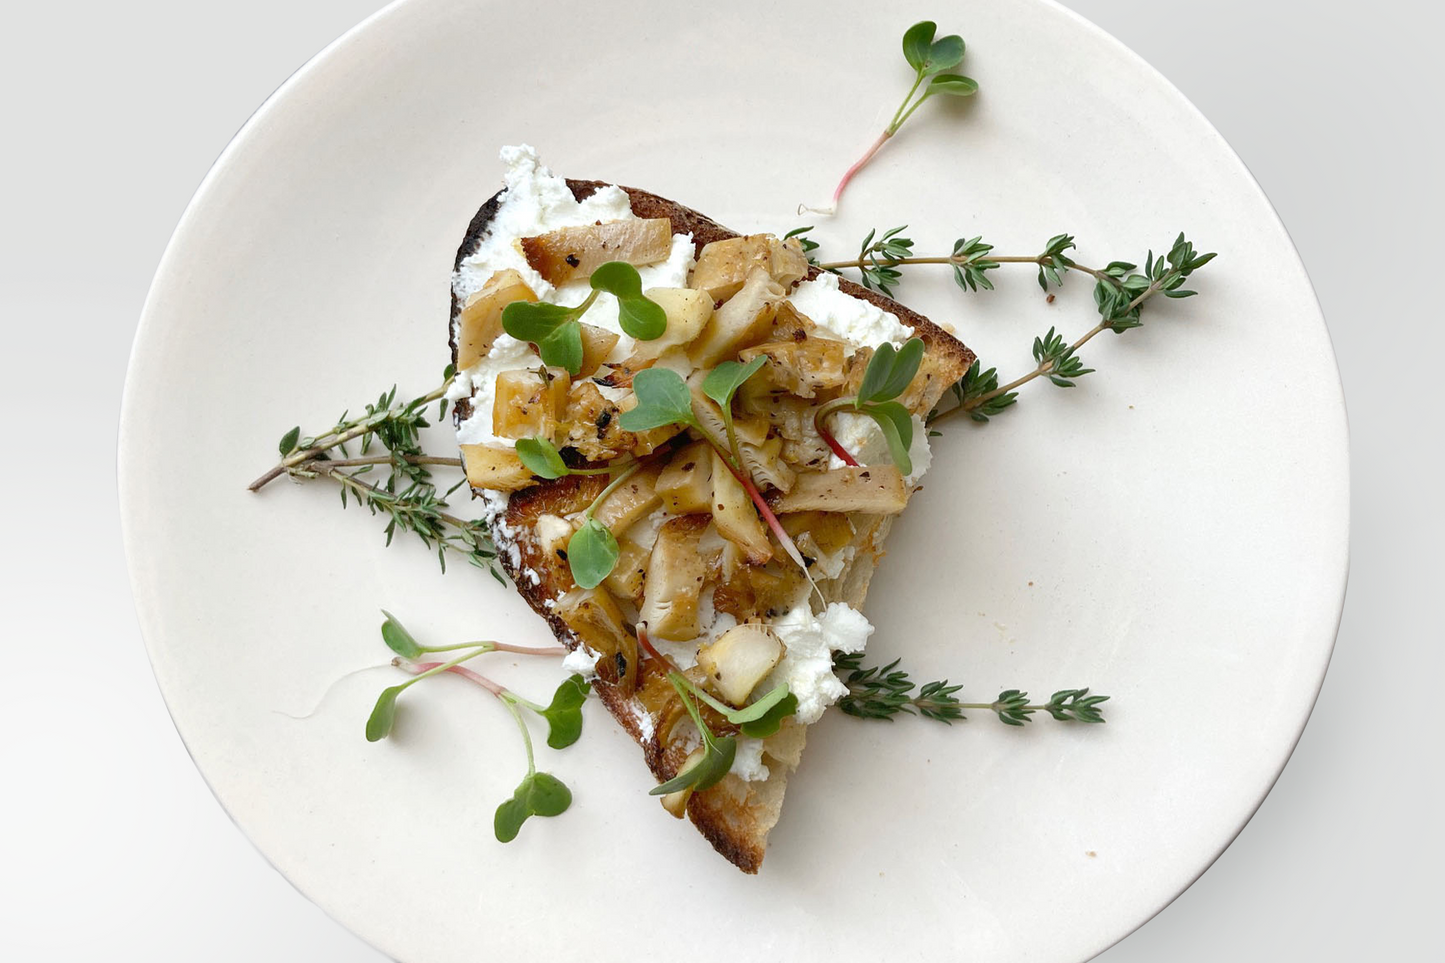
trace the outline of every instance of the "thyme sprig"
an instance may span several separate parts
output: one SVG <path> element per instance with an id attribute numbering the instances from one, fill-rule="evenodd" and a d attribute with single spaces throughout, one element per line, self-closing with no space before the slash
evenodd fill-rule
<path id="1" fill-rule="evenodd" d="M 423 453 L 419 446 L 419 431 L 429 425 L 424 413 L 432 402 L 439 402 L 438 421 L 445 416 L 448 404 L 445 395 L 456 371 L 450 364 L 443 373 L 443 383 L 428 393 L 402 404 L 396 404 L 397 385 L 380 395 L 377 402 L 367 404 L 365 414 L 352 418 L 349 410 L 342 413 L 335 426 L 317 436 L 301 436 L 300 426 L 294 427 L 283 435 L 278 446 L 282 457 L 280 463 L 248 485 L 248 490 L 257 491 L 276 478 L 302 463 L 326 456 L 334 448 L 344 456 L 349 454 L 347 445 L 358 438 L 361 452 L 364 456 L 378 440 L 387 450 L 402 456 L 421 457 Z"/>
<path id="2" fill-rule="evenodd" d="M 496 550 L 484 520 L 462 518 L 450 512 L 446 497 L 466 482 L 464 476 L 442 494 L 430 468 L 461 468 L 461 459 L 426 455 L 421 448 L 420 431 L 430 425 L 426 415 L 431 402 L 439 402 L 438 417 L 446 415 L 445 393 L 455 371 L 448 365 L 441 386 L 413 400 L 398 403 L 396 386 L 383 393 L 357 418 L 344 412 L 333 427 L 317 436 L 302 436 L 299 426 L 289 430 L 279 442 L 281 461 L 247 488 L 254 493 L 282 474 L 299 480 L 326 479 L 338 484 L 343 509 L 355 502 L 387 520 L 384 532 L 388 547 L 398 532 L 411 532 L 436 553 L 440 567 L 445 572 L 448 554 L 458 555 L 504 582 L 496 561 Z M 385 478 L 373 482 L 366 477 L 385 467 Z M 349 444 L 359 446 L 360 456 L 350 457 Z M 379 445 L 387 454 L 367 454 Z"/>
<path id="3" fill-rule="evenodd" d="M 883 666 L 862 667 L 862 653 L 835 656 L 834 668 L 849 691 L 837 703 L 844 713 L 860 718 L 890 720 L 900 714 L 916 714 L 948 724 L 966 719 L 965 710 L 991 710 L 1005 725 L 1024 726 L 1036 712 L 1045 712 L 1055 720 L 1097 724 L 1105 722 L 1100 705 L 1110 697 L 1102 695 L 1091 695 L 1088 688 L 1058 690 L 1044 704 L 1030 705 L 1027 693 L 1016 689 L 1004 690 L 992 703 L 964 703 L 955 695 L 963 686 L 943 680 L 917 685 L 895 660 Z"/>
<path id="4" fill-rule="evenodd" d="M 1156 294 L 1178 300 L 1198 293 L 1182 286 L 1194 271 L 1214 260 L 1215 253 L 1197 254 L 1193 245 L 1181 232 L 1166 254 L 1157 257 L 1149 250 L 1142 273 L 1136 272 L 1136 264 L 1120 261 L 1111 262 L 1102 272 L 1088 272 L 1095 275 L 1094 301 L 1101 320 L 1090 330 L 1067 345 L 1051 326 L 1049 333 L 1033 342 L 1035 369 L 1000 387 L 992 368 L 981 377 L 970 378 L 978 365 L 950 389 L 955 402 L 953 408 L 932 411 L 926 421 L 931 425 L 950 415 L 962 413 L 982 422 L 1012 404 L 1017 388 L 1039 377 L 1046 377 L 1058 387 L 1073 387 L 1077 378 L 1094 371 L 1076 358 L 1078 349 L 1103 331 L 1121 332 L 1142 326 L 1141 307 Z"/>
<path id="5" fill-rule="evenodd" d="M 977 422 L 986 422 L 1015 403 L 1019 387 L 1042 376 L 1058 387 L 1074 387 L 1078 378 L 1094 372 L 1077 357 L 1077 350 L 1104 330 L 1119 333 L 1142 325 L 1141 310 L 1146 302 L 1160 294 L 1173 299 L 1188 298 L 1198 293 L 1183 286 L 1192 273 L 1215 259 L 1215 253 L 1199 254 L 1182 232 L 1161 256 L 1149 249 L 1141 272 L 1134 262 L 1115 260 L 1100 269 L 1077 262 L 1068 253 L 1077 247 L 1073 234 L 1054 234 L 1038 255 L 994 255 L 994 247 L 978 236 L 956 240 L 949 256 L 913 256 L 914 241 L 901 235 L 904 225 L 878 235 L 875 228 L 865 238 L 858 257 L 847 261 L 816 262 L 820 268 L 836 273 L 856 269 L 865 288 L 875 288 L 890 296 L 902 276 L 900 268 L 913 265 L 950 265 L 958 287 L 967 293 L 995 288 L 987 273 L 1007 264 L 1035 265 L 1041 290 L 1062 286 L 1066 274 L 1072 270 L 1095 278 L 1093 296 L 1099 320 L 1095 327 L 1074 341 L 1067 343 L 1054 327 L 1033 341 L 1034 370 L 1000 386 L 996 368 L 982 369 L 978 361 L 950 389 L 951 407 L 934 409 L 925 421 L 930 425 L 947 416 L 962 413 Z M 792 235 L 802 238 L 810 228 L 799 228 Z"/>
<path id="6" fill-rule="evenodd" d="M 889 229 L 875 242 L 876 229 L 871 230 L 864 240 L 858 257 L 841 261 L 815 262 L 820 268 L 836 273 L 851 269 L 860 271 L 860 284 L 892 296 L 891 288 L 903 277 L 899 267 L 922 265 L 948 265 L 953 268 L 956 284 L 965 292 L 995 289 L 987 274 L 1005 264 L 1021 264 L 1037 266 L 1039 286 L 1047 292 L 1050 285 L 1062 286 L 1064 274 L 1070 270 L 1077 270 L 1100 279 L 1115 279 L 1107 270 L 1093 268 L 1074 261 L 1066 252 L 1075 248 L 1075 237 L 1066 233 L 1050 237 L 1043 251 L 1035 255 L 994 255 L 994 246 L 978 236 L 957 238 L 948 255 L 913 256 L 914 240 L 899 235 L 908 225 Z M 805 234 L 811 227 L 797 228 L 791 235 L 806 241 Z"/>

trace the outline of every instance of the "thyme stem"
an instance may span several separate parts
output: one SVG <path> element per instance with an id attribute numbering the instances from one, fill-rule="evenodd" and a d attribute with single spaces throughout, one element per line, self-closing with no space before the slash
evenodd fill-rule
<path id="1" fill-rule="evenodd" d="M 986 254 L 981 256 L 931 256 L 907 257 L 887 260 L 888 266 L 907 265 L 948 265 L 959 266 L 979 260 L 999 263 L 1028 264 L 1039 266 L 1065 267 L 1050 256 L 1043 255 L 1025 256 L 997 256 Z M 870 263 L 865 256 L 849 260 L 822 263 L 817 266 L 824 270 L 835 271 L 843 269 L 862 269 Z M 1070 261 L 1067 267 L 1071 270 L 1077 270 L 1100 279 L 1105 276 L 1103 271 Z"/>
<path id="2" fill-rule="evenodd" d="M 412 412 L 442 398 L 452 383 L 450 376 L 444 383 L 420 398 L 403 406 L 394 406 L 382 411 L 358 418 L 319 437 L 307 448 L 293 452 L 285 457 L 274 467 L 251 483 L 247 490 L 257 491 L 289 469 L 314 458 L 321 453 L 374 430 L 379 425 L 398 416 Z"/>
<path id="3" fill-rule="evenodd" d="M 358 467 L 372 465 L 391 465 L 399 458 L 382 455 L 340 459 L 310 460 L 293 467 L 295 472 L 318 471 L 324 466 L 331 468 Z M 414 465 L 432 465 L 462 468 L 463 464 L 460 458 L 451 457 L 420 455 L 404 455 L 399 460 Z"/>
<path id="4" fill-rule="evenodd" d="M 1004 395 L 1052 370 L 1054 362 L 1046 359 L 1032 371 L 1003 386 L 982 394 L 937 415 L 928 421 L 931 426 L 951 414 L 971 411 L 996 397 Z M 1179 272 L 1171 270 L 1157 280 L 1151 282 L 1148 287 L 1128 303 L 1120 315 L 1127 315 L 1168 285 Z M 1070 352 L 1075 351 L 1103 331 L 1112 329 L 1113 319 L 1105 319 L 1070 345 Z"/>

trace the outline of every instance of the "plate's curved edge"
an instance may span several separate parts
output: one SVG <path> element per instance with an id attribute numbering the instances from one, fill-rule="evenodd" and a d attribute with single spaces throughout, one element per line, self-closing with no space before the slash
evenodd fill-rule
<path id="1" fill-rule="evenodd" d="M 129 470 L 130 446 L 126 443 L 133 430 L 134 404 L 133 385 L 141 349 L 158 292 L 168 282 L 167 267 L 197 211 L 206 203 L 213 185 L 231 155 L 240 150 L 256 129 L 263 125 L 281 97 L 377 23 L 390 17 L 411 0 L 391 0 L 322 48 L 298 67 L 249 115 L 213 161 L 183 211 L 161 255 L 141 310 L 126 368 L 117 427 L 116 466 L 117 494 L 122 544 L 138 629 L 156 687 L 175 732 L 208 792 L 248 845 L 288 886 L 355 939 L 392 959 L 398 958 L 396 953 L 365 938 L 305 891 L 273 861 L 242 826 L 199 763 L 176 718 L 157 669 L 137 579 L 131 526 Z"/>
<path id="2" fill-rule="evenodd" d="M 293 882 L 250 837 L 212 786 L 178 725 L 156 668 L 135 570 L 134 541 L 131 530 L 129 466 L 131 452 L 126 440 L 133 432 L 135 373 L 157 296 L 170 280 L 167 272 L 175 250 L 180 246 L 199 208 L 203 207 L 228 160 L 263 126 L 283 95 L 301 83 L 377 24 L 398 14 L 411 0 L 392 0 L 318 51 L 282 82 L 242 124 L 209 168 L 183 212 L 159 260 L 157 270 L 144 302 L 126 369 L 117 432 L 117 487 L 122 539 L 138 625 L 163 703 L 182 743 L 209 791 L 252 848 L 297 892 L 359 940 L 388 955 L 394 955 L 353 930 Z M 1296 729 L 1287 753 L 1245 817 L 1205 864 L 1179 889 L 1122 932 L 1107 939 L 1080 960 L 1092 960 L 1151 921 L 1207 872 L 1244 830 L 1277 783 L 1299 743 L 1322 689 L 1337 641 L 1347 589 L 1350 553 L 1350 441 L 1347 409 L 1338 358 L 1313 281 L 1282 218 L 1247 163 L 1192 100 L 1149 61 L 1102 27 L 1056 0 L 1032 0 L 1040 6 L 1079 25 L 1148 72 L 1191 111 L 1242 170 L 1288 244 L 1298 268 L 1309 289 L 1335 369 L 1335 384 L 1344 448 L 1344 546 L 1333 632 L 1318 670 L 1309 709 Z"/>
<path id="3" fill-rule="evenodd" d="M 1273 218 L 1275 225 L 1285 238 L 1309 290 L 1333 362 L 1343 443 L 1345 530 L 1342 569 L 1338 577 L 1338 596 L 1333 631 L 1317 674 L 1309 709 L 1295 731 L 1288 751 L 1253 805 L 1234 831 L 1184 886 L 1161 902 L 1128 930 L 1109 939 L 1084 958 L 1084 963 L 1096 958 L 1150 922 L 1181 896 L 1211 868 L 1251 822 L 1287 767 L 1311 718 L 1324 684 L 1337 642 L 1347 591 L 1350 561 L 1351 510 L 1350 443 L 1348 412 L 1337 354 L 1314 283 L 1295 243 L 1277 209 L 1247 163 L 1197 105 L 1159 69 L 1122 41 L 1078 12 L 1065 6 L 1058 0 L 1036 0 L 1040 5 L 1049 8 L 1078 24 L 1150 73 L 1188 108 L 1239 166 Z"/>

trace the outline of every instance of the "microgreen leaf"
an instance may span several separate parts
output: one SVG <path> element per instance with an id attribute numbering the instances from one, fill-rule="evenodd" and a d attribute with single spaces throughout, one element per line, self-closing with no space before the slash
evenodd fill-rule
<path id="1" fill-rule="evenodd" d="M 926 95 L 941 94 L 964 97 L 974 95 L 978 90 L 978 84 L 970 78 L 957 74 L 937 74 L 930 79 Z"/>
<path id="2" fill-rule="evenodd" d="M 548 479 L 558 479 L 567 475 L 570 471 L 555 446 L 545 438 L 539 437 L 519 439 L 515 444 L 517 455 L 527 469 L 535 475 Z"/>
<path id="3" fill-rule="evenodd" d="M 639 272 L 630 264 L 621 260 L 602 264 L 591 274 L 590 283 L 594 291 L 603 291 L 615 295 L 619 304 L 619 323 L 625 333 L 638 340 L 654 340 L 665 332 L 667 320 L 665 311 L 661 306 L 643 296 Z"/>
<path id="4" fill-rule="evenodd" d="M 381 634 L 387 646 L 393 651 L 404 658 L 413 659 L 419 658 L 425 653 L 424 649 L 395 617 L 383 610 L 385 619 L 381 627 Z"/>
<path id="5" fill-rule="evenodd" d="M 603 264 L 594 270 L 590 278 L 590 285 L 593 290 L 612 294 L 620 299 L 633 299 L 642 297 L 642 289 L 640 275 L 634 266 L 624 261 L 612 261 Z"/>
<path id="6" fill-rule="evenodd" d="M 637 432 L 679 423 L 693 424 L 692 395 L 680 375 L 669 369 L 649 368 L 637 373 L 633 380 L 633 388 L 638 404 L 630 410 L 622 413 L 619 423 L 624 430 Z"/>
<path id="7" fill-rule="evenodd" d="M 912 473 L 913 468 L 910 454 L 914 427 L 911 413 L 901 404 L 895 401 L 873 403 L 862 406 L 860 410 L 874 419 L 879 426 L 888 445 L 891 457 L 901 473 L 908 475 Z"/>
<path id="8" fill-rule="evenodd" d="M 569 565 L 574 579 L 579 586 L 586 589 L 593 589 L 604 580 L 616 566 L 620 553 L 618 542 L 610 530 L 600 521 L 589 517 L 584 523 L 569 539 L 567 551 Z"/>
<path id="9" fill-rule="evenodd" d="M 704 754 L 697 762 L 678 773 L 671 779 L 651 789 L 649 795 L 663 795 L 692 787 L 696 791 L 702 791 L 715 784 L 728 774 L 736 755 L 736 740 L 732 737 L 718 737 L 713 734 L 700 714 L 694 695 L 698 691 L 686 678 L 675 672 L 669 672 L 669 681 L 681 699 L 698 730 L 703 742 Z"/>
<path id="10" fill-rule="evenodd" d="M 289 455 L 295 448 L 300 435 L 300 427 L 296 426 L 286 433 L 279 442 L 279 449 L 280 453 L 283 457 Z"/>
<path id="11" fill-rule="evenodd" d="M 580 371 L 583 355 L 580 326 L 577 319 L 591 303 L 591 297 L 583 305 L 573 308 L 539 302 L 518 301 L 507 305 L 503 312 L 503 329 L 512 337 L 535 344 L 544 363 L 565 368 L 574 375 Z"/>
<path id="12" fill-rule="evenodd" d="M 518 301 L 507 305 L 503 312 L 503 326 L 506 333 L 519 340 L 538 344 L 550 337 L 563 325 L 574 318 L 575 309 L 547 303 Z"/>
<path id="13" fill-rule="evenodd" d="M 675 687 L 684 688 L 722 715 L 732 724 L 739 725 L 744 735 L 756 738 L 764 738 L 773 734 L 780 728 L 782 720 L 796 712 L 798 702 L 785 683 L 781 683 L 749 705 L 736 709 L 715 698 L 683 676 L 677 673 L 669 673 L 669 679 Z"/>
<path id="14" fill-rule="evenodd" d="M 730 770 L 736 755 L 736 740 L 732 737 L 716 737 L 708 733 L 704 740 L 705 753 L 698 761 L 669 780 L 651 789 L 649 795 L 664 795 L 691 787 L 695 791 L 702 791 L 714 785 L 727 775 Z"/>
<path id="15" fill-rule="evenodd" d="M 896 349 L 891 343 L 885 342 L 876 349 L 865 371 L 857 396 L 860 404 L 889 401 L 900 396 L 912 381 L 920 365 L 925 349 L 922 339 L 912 338 L 900 349 Z"/>
<path id="16" fill-rule="evenodd" d="M 536 772 L 531 779 L 531 785 L 528 797 L 528 803 L 535 816 L 551 817 L 559 815 L 569 807 L 572 799 L 570 791 L 567 786 L 554 776 L 544 772 Z"/>
<path id="17" fill-rule="evenodd" d="M 539 713 L 548 722 L 549 728 L 547 743 L 551 748 L 562 749 L 576 742 L 581 734 L 583 722 L 581 709 L 591 688 L 580 674 L 573 674 L 561 683 L 555 692 L 550 704 Z"/>
<path id="18" fill-rule="evenodd" d="M 963 60 L 965 53 L 965 43 L 959 35 L 950 35 L 935 40 L 930 44 L 928 53 L 920 69 L 926 75 L 939 73 L 958 65 Z"/>
<path id="19" fill-rule="evenodd" d="M 930 50 L 931 43 L 936 32 L 936 23 L 929 21 L 922 21 L 911 26 L 903 35 L 902 46 L 906 61 L 916 70 L 922 72 Z"/>
<path id="20" fill-rule="evenodd" d="M 766 738 L 774 734 L 779 730 L 784 719 L 796 713 L 798 701 L 794 694 L 788 692 L 764 713 L 741 724 L 741 731 L 743 735 L 753 738 Z"/>
<path id="21" fill-rule="evenodd" d="M 494 815 L 494 836 L 499 842 L 506 843 L 516 838 L 522 825 L 532 813 L 526 803 L 527 789 L 531 776 L 515 791 L 513 797 L 499 805 Z"/>
<path id="22" fill-rule="evenodd" d="M 766 356 L 760 355 L 745 365 L 736 361 L 725 361 L 721 363 L 708 374 L 702 385 L 703 393 L 718 404 L 724 411 L 729 411 L 733 396 L 740 387 L 763 367 L 767 360 Z"/>
<path id="23" fill-rule="evenodd" d="M 862 378 L 857 396 L 859 403 L 870 401 L 878 397 L 892 370 L 897 350 L 890 342 L 884 342 L 875 349 Z"/>
<path id="24" fill-rule="evenodd" d="M 368 742 L 376 742 L 387 737 L 391 732 L 395 722 L 396 702 L 398 697 L 405 688 L 405 684 L 386 688 L 382 691 L 366 724 L 366 737 Z"/>
<path id="25" fill-rule="evenodd" d="M 554 776 L 544 772 L 529 772 L 516 789 L 512 798 L 505 801 L 497 808 L 494 817 L 494 833 L 499 842 L 507 843 L 516 838 L 523 823 L 532 815 L 547 817 L 559 815 L 570 806 L 572 796 L 567 786 Z"/>

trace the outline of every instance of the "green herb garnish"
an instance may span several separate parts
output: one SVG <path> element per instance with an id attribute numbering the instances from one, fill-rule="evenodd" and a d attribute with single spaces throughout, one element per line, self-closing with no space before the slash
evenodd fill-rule
<path id="1" fill-rule="evenodd" d="M 488 570 L 500 582 L 504 580 L 496 564 L 496 552 L 484 521 L 464 519 L 452 514 L 429 469 L 436 467 L 462 468 L 459 457 L 427 456 L 420 446 L 420 431 L 429 426 L 425 411 L 433 401 L 439 404 L 438 418 L 446 414 L 445 395 L 455 372 L 448 364 L 441 386 L 409 402 L 397 403 L 395 386 L 365 407 L 365 414 L 353 418 L 344 412 L 334 427 L 316 436 L 302 436 L 299 427 L 287 431 L 281 439 L 282 459 L 277 465 L 251 483 L 248 490 L 256 492 L 283 474 L 301 480 L 325 478 L 339 484 L 343 509 L 353 500 L 388 520 L 384 530 L 387 546 L 398 531 L 410 531 L 437 554 L 440 566 L 445 572 L 448 553 L 458 554 L 475 566 Z M 368 482 L 362 477 L 378 469 L 388 469 L 388 475 L 377 483 Z M 352 458 L 347 445 L 358 443 L 361 456 Z M 376 444 L 386 449 L 386 455 L 368 455 Z M 445 494 L 465 483 L 463 476 Z"/>
<path id="2" fill-rule="evenodd" d="M 669 673 L 669 679 L 681 698 L 701 737 L 704 754 L 692 765 L 677 774 L 671 779 L 651 789 L 649 795 L 665 795 L 687 789 L 702 791 L 714 785 L 727 775 L 735 758 L 737 748 L 736 739 L 730 736 L 720 737 L 713 734 L 701 716 L 691 689 L 677 680 L 681 677 L 676 673 Z"/>
<path id="3" fill-rule="evenodd" d="M 392 663 L 414 674 L 412 679 L 382 691 L 366 724 L 366 740 L 376 742 L 389 736 L 395 726 L 397 698 L 404 690 L 423 679 L 446 672 L 456 673 L 484 688 L 498 699 L 513 717 L 522 736 L 529 769 L 512 796 L 498 807 L 493 820 L 496 839 L 507 843 L 517 836 L 522 824 L 533 815 L 547 817 L 559 815 L 571 805 L 571 791 L 556 776 L 536 770 L 531 734 L 521 713 L 523 707 L 543 718 L 548 724 L 547 744 L 554 749 L 566 748 L 579 740 L 583 725 L 582 708 L 591 687 L 579 674 L 572 674 L 559 685 L 548 705 L 540 706 L 461 664 L 490 651 L 557 656 L 567 653 L 564 646 L 527 647 L 487 641 L 441 646 L 422 646 L 395 617 L 386 612 L 381 633 L 387 646 L 399 655 Z M 420 663 L 413 661 L 422 654 L 461 649 L 471 651 L 446 663 Z"/>
<path id="4" fill-rule="evenodd" d="M 1026 691 L 1006 690 L 992 703 L 963 703 L 955 695 L 963 686 L 949 684 L 947 680 L 929 682 L 918 688 L 906 672 L 897 668 L 898 659 L 881 667 L 862 668 L 862 654 L 839 655 L 834 658 L 834 667 L 849 691 L 837 703 L 844 713 L 861 718 L 890 720 L 899 713 L 915 713 L 947 724 L 965 719 L 964 710 L 992 710 L 1005 725 L 1024 726 L 1035 712 L 1047 712 L 1054 720 L 1099 724 L 1105 721 L 1099 706 L 1110 697 L 1090 694 L 1088 688 L 1059 690 L 1043 705 L 1029 705 Z"/>
<path id="5" fill-rule="evenodd" d="M 637 402 L 635 407 L 621 414 L 619 423 L 625 431 L 641 432 L 672 425 L 682 425 L 700 429 L 692 407 L 692 394 L 678 372 L 663 368 L 647 368 L 634 375 L 632 386 Z"/>
<path id="6" fill-rule="evenodd" d="M 1186 278 L 1215 258 L 1215 253 L 1197 254 L 1193 244 L 1180 232 L 1166 254 L 1157 257 L 1149 250 L 1141 273 L 1131 261 L 1111 261 L 1102 269 L 1081 264 L 1067 254 L 1077 246 L 1073 234 L 1051 236 L 1040 255 L 999 256 L 979 237 L 958 239 L 948 256 L 912 256 L 913 241 L 899 236 L 902 227 L 891 229 L 876 243 L 870 231 L 857 259 L 819 263 L 820 268 L 838 273 L 846 269 L 858 270 L 864 287 L 876 287 L 888 294 L 902 276 L 901 267 L 912 265 L 950 265 L 960 290 L 971 292 L 994 289 L 986 273 L 1008 263 L 1037 266 L 1039 286 L 1047 293 L 1051 286 L 1061 286 L 1065 275 L 1072 270 L 1094 277 L 1094 300 L 1100 319 L 1094 328 L 1069 344 L 1053 329 L 1033 341 L 1034 370 L 1000 387 L 995 368 L 982 370 L 978 362 L 949 390 L 954 404 L 946 409 L 935 409 L 926 420 L 930 425 L 943 417 L 960 412 L 981 423 L 1015 404 L 1017 387 L 1043 376 L 1059 387 L 1072 387 L 1078 377 L 1094 372 L 1075 356 L 1079 348 L 1104 330 L 1120 333 L 1142 325 L 1141 310 L 1146 301 L 1157 295 L 1178 299 L 1194 296 L 1197 292 L 1183 287 Z"/>
<path id="7" fill-rule="evenodd" d="M 754 738 L 765 738 L 777 732 L 783 720 L 797 711 L 797 698 L 790 691 L 786 683 L 780 683 L 767 693 L 744 707 L 735 709 L 717 699 L 679 673 L 670 671 L 669 680 L 676 686 L 683 686 L 696 697 L 724 716 L 729 722 L 740 727 L 741 734 Z"/>
<path id="8" fill-rule="evenodd" d="M 546 479 L 553 480 L 570 475 L 584 476 L 589 475 L 611 474 L 631 462 L 615 462 L 607 466 L 586 469 L 570 467 L 566 464 L 557 448 L 548 439 L 539 436 L 531 438 L 520 439 L 515 442 L 515 449 L 524 466 L 535 475 Z"/>
<path id="9" fill-rule="evenodd" d="M 505 306 L 502 317 L 504 331 L 512 337 L 535 344 L 544 364 L 562 367 L 575 376 L 580 372 L 583 356 L 580 320 L 603 292 L 616 296 L 619 307 L 619 323 L 625 333 L 638 340 L 653 340 L 665 333 L 666 315 L 663 308 L 643 295 L 640 276 L 635 267 L 625 262 L 613 261 L 599 266 L 590 277 L 591 292 L 581 304 L 571 308 L 540 302 L 517 301 Z"/>
<path id="10" fill-rule="evenodd" d="M 741 457 L 737 441 L 732 410 L 732 401 L 737 390 L 763 367 L 768 359 L 761 355 L 746 364 L 731 360 L 722 362 L 707 375 L 702 384 L 703 393 L 719 405 L 725 425 L 730 451 L 741 463 Z"/>
<path id="11" fill-rule="evenodd" d="M 887 341 L 878 347 L 869 361 L 856 396 L 839 398 L 820 407 L 815 417 L 815 425 L 820 435 L 846 464 L 858 466 L 856 459 L 840 445 L 827 429 L 826 418 L 835 412 L 847 409 L 869 416 L 879 425 L 889 448 L 891 458 L 904 475 L 912 473 L 911 449 L 914 429 L 913 419 L 909 410 L 896 400 L 908 387 L 917 373 L 925 350 L 925 344 L 920 338 L 912 338 L 899 349 Z"/>
<path id="12" fill-rule="evenodd" d="M 640 463 L 632 463 L 610 482 L 584 512 L 582 524 L 568 541 L 567 558 L 574 581 L 582 588 L 591 589 L 600 584 L 614 569 L 620 556 L 620 548 L 614 534 L 593 515 L 601 503 L 640 468 Z"/>
<path id="13" fill-rule="evenodd" d="M 951 35 L 935 39 L 937 27 L 931 20 L 914 24 L 906 31 L 902 40 L 903 56 L 915 73 L 915 81 L 884 131 L 875 142 L 855 164 L 846 171 L 836 188 L 832 199 L 835 211 L 844 190 L 852 179 L 902 126 L 923 103 L 935 95 L 971 96 L 978 91 L 978 84 L 967 76 L 945 72 L 961 63 L 965 54 L 965 44 L 961 36 Z"/>

